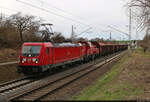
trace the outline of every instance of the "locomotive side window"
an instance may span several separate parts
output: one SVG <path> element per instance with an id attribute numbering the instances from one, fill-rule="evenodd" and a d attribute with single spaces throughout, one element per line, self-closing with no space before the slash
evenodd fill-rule
<path id="1" fill-rule="evenodd" d="M 49 54 L 49 48 L 46 48 L 46 53 Z"/>

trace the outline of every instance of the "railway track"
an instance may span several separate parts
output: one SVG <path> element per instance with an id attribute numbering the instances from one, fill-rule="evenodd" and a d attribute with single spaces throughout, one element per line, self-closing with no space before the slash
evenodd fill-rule
<path id="1" fill-rule="evenodd" d="M 0 66 L 13 64 L 19 63 L 19 61 L 12 61 L 14 62 L 10 62 L 0 63 Z"/>
<path id="2" fill-rule="evenodd" d="M 44 86 L 43 86 L 38 89 L 33 90 L 29 93 L 28 93 L 17 99 L 18 102 L 19 100 L 22 101 L 22 100 L 25 101 L 37 101 L 47 96 L 48 95 L 49 95 L 60 89 L 73 82 L 80 79 L 81 78 L 89 73 L 90 73 L 97 69 L 101 66 L 115 58 L 117 57 L 112 57 L 114 58 L 109 59 L 106 61 L 104 61 L 98 64 L 94 65 L 95 66 L 90 68 L 79 70 L 81 71 L 78 71 L 67 76 L 54 82 L 55 83 L 49 83 Z"/>
<path id="3" fill-rule="evenodd" d="M 11 84 L 5 85 L 4 86 L 0 88 L 0 95 L 4 97 L 9 101 L 9 100 L 17 102 L 15 101 L 36 101 L 41 99 L 53 93 L 58 90 L 75 81 L 78 80 L 89 73 L 97 69 L 101 66 L 117 58 L 122 54 L 126 52 L 122 52 L 121 54 L 117 54 L 117 55 L 114 54 L 108 57 L 102 58 L 104 59 L 97 60 L 92 63 L 88 64 L 90 63 L 84 64 L 82 65 L 77 68 L 74 68 L 70 70 L 68 70 L 64 72 L 59 73 L 52 76 L 48 77 L 38 80 L 24 80 L 18 81 L 14 83 L 12 82 Z M 86 64 L 86 68 L 85 66 Z"/>
<path id="4" fill-rule="evenodd" d="M 21 78 L 10 81 L 0 84 L 0 88 L 7 85 L 20 81 L 28 78 L 29 77 L 24 77 L 22 78 Z"/>
<path id="5" fill-rule="evenodd" d="M 16 80 L 6 83 L 5 83 L 1 85 L 0 86 L 0 94 L 3 93 L 8 92 L 6 91 L 12 90 L 16 88 L 30 83 L 36 80 L 32 79 L 28 78 L 30 77 L 25 77 L 17 80 Z"/>

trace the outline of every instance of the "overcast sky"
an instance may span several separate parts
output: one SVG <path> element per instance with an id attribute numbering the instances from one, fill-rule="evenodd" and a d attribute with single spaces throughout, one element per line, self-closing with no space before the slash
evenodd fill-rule
<path id="1" fill-rule="evenodd" d="M 112 38 L 115 39 L 128 39 L 128 37 L 127 36 L 109 28 L 108 29 L 108 25 L 112 25 L 111 26 L 120 30 L 127 33 L 129 32 L 128 29 L 127 25 L 129 24 L 129 18 L 127 15 L 127 11 L 125 7 L 125 3 L 126 4 L 128 0 L 18 0 L 24 2 L 25 2 L 44 9 L 44 10 L 48 10 L 50 12 L 46 12 L 42 10 L 29 6 L 15 0 L 0 0 L 0 12 L 7 14 L 5 15 L 10 15 L 15 13 L 19 11 L 25 14 L 33 15 L 43 19 L 45 23 L 51 23 L 55 26 L 53 26 L 54 31 L 58 31 L 63 33 L 64 36 L 69 37 L 70 37 L 71 33 L 71 27 L 73 24 L 75 28 L 74 30 L 76 34 L 79 34 L 90 27 L 92 27 L 93 28 L 89 31 L 92 33 L 85 33 L 79 36 L 80 37 L 84 37 L 89 38 L 89 39 L 98 37 L 106 39 L 110 38 L 109 37 L 109 32 L 103 32 L 106 31 L 112 30 Z M 132 29 L 132 39 L 136 39 L 135 33 L 135 29 Z M 142 39 L 144 37 L 143 36 L 140 32 L 138 35 L 138 39 Z M 134 21 L 133 23 L 133 27 L 136 27 L 136 23 Z"/>

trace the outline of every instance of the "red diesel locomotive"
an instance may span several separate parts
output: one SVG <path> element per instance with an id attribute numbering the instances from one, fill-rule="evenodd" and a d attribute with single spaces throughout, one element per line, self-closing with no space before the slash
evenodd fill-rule
<path id="1" fill-rule="evenodd" d="M 25 74 L 28 73 L 40 73 L 49 70 L 58 66 L 62 66 L 63 65 L 68 64 L 79 61 L 87 61 L 92 60 L 97 57 L 109 54 L 115 53 L 115 52 L 127 49 L 127 45 L 105 44 L 107 43 L 102 42 L 98 42 L 94 41 L 96 42 L 80 42 L 73 44 L 75 43 L 56 43 L 54 44 L 50 42 L 42 42 L 24 43 L 22 46 L 21 51 L 19 57 L 20 62 L 19 60 L 18 72 L 21 72 Z"/>

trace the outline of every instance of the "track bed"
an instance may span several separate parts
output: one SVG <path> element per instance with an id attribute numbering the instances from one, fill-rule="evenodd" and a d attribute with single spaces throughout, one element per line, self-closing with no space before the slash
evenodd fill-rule
<path id="1" fill-rule="evenodd" d="M 7 91 L 0 93 L 2 96 L 9 100 L 14 101 L 12 102 L 20 101 L 31 100 L 29 101 L 46 100 L 50 100 L 50 97 L 56 94 L 68 86 L 69 86 L 73 83 L 77 81 L 85 76 L 88 77 L 89 74 L 94 73 L 94 71 L 98 71 L 100 68 L 102 73 L 106 68 L 101 70 L 101 66 L 110 62 L 113 60 L 118 59 L 127 51 L 125 51 L 121 53 L 117 53 L 103 58 L 97 59 L 94 61 L 84 64 L 81 65 L 77 67 L 51 76 L 37 80 L 35 80 L 29 83 L 27 81 L 27 84 L 19 85 L 19 87 L 10 88 L 10 91 L 8 88 Z M 55 99 L 59 98 L 60 100 L 60 97 L 58 97 Z M 52 99 L 56 97 L 51 98 Z"/>

